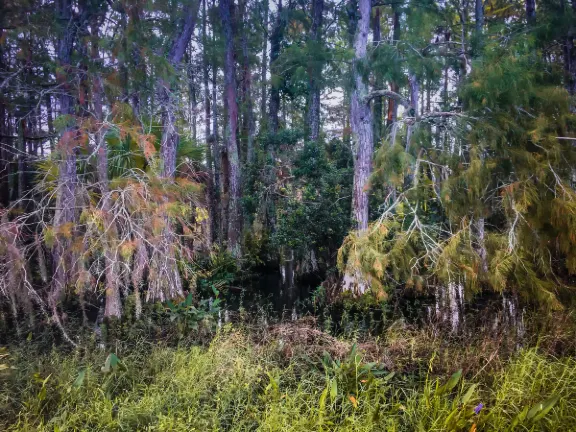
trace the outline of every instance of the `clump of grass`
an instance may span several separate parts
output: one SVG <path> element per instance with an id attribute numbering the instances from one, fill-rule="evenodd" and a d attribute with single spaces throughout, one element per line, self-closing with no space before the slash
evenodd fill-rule
<path id="1" fill-rule="evenodd" d="M 142 344 L 115 352 L 53 352 L 41 355 L 35 354 L 29 349 L 12 349 L 9 359 L 10 368 L 3 371 L 0 392 L 0 429 L 12 431 L 67 431 L 80 430 L 101 431 L 140 430 L 178 431 L 207 430 L 316 431 L 340 430 L 345 431 L 508 431 L 517 423 L 517 430 L 538 430 L 549 431 L 572 430 L 576 414 L 576 361 L 572 358 L 556 358 L 538 353 L 536 348 L 522 351 L 496 371 L 479 370 L 477 374 L 453 370 L 451 374 L 433 375 L 437 354 L 428 358 L 428 367 L 416 373 L 391 372 L 387 365 L 370 361 L 355 347 L 344 358 L 296 356 L 287 361 L 282 359 L 283 351 L 277 342 L 255 343 L 247 334 L 228 328 L 221 331 L 208 347 L 171 347 Z"/>

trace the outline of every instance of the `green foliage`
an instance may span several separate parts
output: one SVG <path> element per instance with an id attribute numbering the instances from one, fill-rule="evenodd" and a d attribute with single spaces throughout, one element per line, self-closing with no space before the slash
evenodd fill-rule
<path id="1" fill-rule="evenodd" d="M 494 34 L 486 39 L 458 93 L 466 112 L 451 114 L 440 120 L 419 119 L 415 122 L 412 145 L 393 143 L 383 146 L 378 152 L 372 184 L 381 200 L 381 207 L 367 233 L 350 234 L 344 242 L 339 255 L 340 270 L 352 269 L 365 275 L 376 293 L 392 285 L 423 288 L 431 281 L 445 283 L 458 279 L 465 284 L 467 297 L 483 289 L 501 292 L 508 290 L 519 293 L 527 301 L 545 308 L 559 308 L 571 302 L 560 302 L 572 288 L 576 248 L 574 232 L 576 194 L 572 177 L 576 159 L 576 150 L 571 141 L 557 137 L 572 136 L 576 127 L 576 118 L 570 110 L 570 100 L 566 91 L 559 86 L 559 79 L 542 59 L 532 38 L 521 35 L 504 40 Z"/>
<path id="2" fill-rule="evenodd" d="M 320 254 L 320 257 L 328 255 L 339 247 L 350 225 L 350 216 L 351 171 L 347 166 L 339 167 L 339 161 L 334 158 L 343 147 L 343 143 L 332 143 L 334 152 L 331 156 L 323 145 L 313 142 L 307 142 L 297 154 L 295 159 L 294 180 L 288 198 L 280 202 L 277 207 L 278 225 L 272 237 L 274 244 L 288 246 L 302 256 L 312 250 Z M 331 266 L 330 260 L 325 260 L 326 265 Z"/>
<path id="3" fill-rule="evenodd" d="M 576 366 L 572 358 L 556 359 L 540 355 L 534 350 L 524 350 L 495 373 L 467 379 L 460 371 L 450 376 L 436 377 L 425 371 L 423 379 L 401 373 L 389 373 L 377 365 L 365 361 L 361 352 L 355 348 L 341 359 L 325 356 L 324 360 L 279 362 L 275 345 L 255 345 L 246 335 L 225 329 L 207 348 L 189 347 L 170 348 L 139 343 L 114 354 L 99 351 L 67 353 L 56 351 L 34 356 L 29 348 L 14 349 L 13 356 L 17 367 L 0 385 L 0 424 L 6 431 L 103 430 L 252 430 L 313 431 L 330 430 L 353 431 L 387 430 L 406 431 L 503 431 L 528 429 L 546 431 L 571 430 L 575 413 Z"/>
<path id="4" fill-rule="evenodd" d="M 175 303 L 169 300 L 167 303 L 167 311 L 171 322 L 175 322 L 180 332 L 185 333 L 190 330 L 198 330 L 201 324 L 213 330 L 216 326 L 218 316 L 221 310 L 220 306 L 221 302 L 219 295 L 219 291 L 213 287 L 213 292 L 214 298 L 206 298 L 199 301 L 197 305 L 194 305 L 193 293 L 189 293 L 183 301 L 179 303 Z"/>

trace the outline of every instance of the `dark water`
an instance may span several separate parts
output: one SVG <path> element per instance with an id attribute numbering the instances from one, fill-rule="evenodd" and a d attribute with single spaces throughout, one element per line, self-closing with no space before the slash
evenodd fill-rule
<path id="1" fill-rule="evenodd" d="M 479 326 L 497 327 L 504 325 L 517 325 L 523 318 L 523 307 L 518 302 L 503 298 L 500 293 L 486 292 L 477 295 L 472 299 L 463 299 L 463 289 L 452 290 L 453 298 L 436 288 L 432 288 L 419 292 L 401 287 L 389 293 L 387 301 L 379 304 L 373 301 L 339 300 L 332 302 L 326 302 L 319 287 L 325 278 L 325 274 L 318 273 L 295 276 L 293 287 L 288 287 L 284 284 L 281 272 L 272 268 L 262 268 L 254 272 L 252 277 L 244 283 L 241 291 L 231 292 L 227 295 L 226 309 L 237 311 L 241 306 L 249 313 L 266 315 L 266 320 L 270 322 L 296 319 L 305 316 L 315 316 L 319 326 L 336 334 L 348 334 L 355 331 L 378 334 L 396 320 L 401 319 L 407 324 L 417 326 L 435 325 L 457 334 L 471 331 Z"/>

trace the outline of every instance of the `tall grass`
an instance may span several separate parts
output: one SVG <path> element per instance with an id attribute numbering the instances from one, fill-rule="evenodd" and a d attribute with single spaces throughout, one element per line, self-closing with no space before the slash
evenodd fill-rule
<path id="1" fill-rule="evenodd" d="M 496 372 L 469 374 L 466 380 L 458 370 L 453 375 L 434 377 L 425 369 L 416 374 L 392 373 L 379 365 L 366 362 L 360 351 L 352 353 L 342 360 L 299 357 L 286 361 L 275 343 L 255 344 L 246 334 L 228 329 L 221 332 L 207 348 L 195 347 L 172 348 L 142 344 L 118 351 L 117 358 L 106 352 L 53 352 L 35 356 L 30 349 L 13 349 L 4 361 L 12 368 L 1 371 L 0 429 L 11 431 L 130 431 L 143 430 L 166 431 L 332 431 L 503 431 L 512 430 L 567 431 L 576 430 L 576 361 L 572 358 L 557 359 L 539 354 L 536 348 L 522 351 Z"/>

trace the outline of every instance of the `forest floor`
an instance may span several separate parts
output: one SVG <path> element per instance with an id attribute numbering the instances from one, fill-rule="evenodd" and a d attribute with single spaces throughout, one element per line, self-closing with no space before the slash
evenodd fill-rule
<path id="1" fill-rule="evenodd" d="M 127 341 L 118 341 L 106 349 L 40 349 L 33 341 L 0 350 L 0 429 L 14 431 L 126 431 L 147 430 L 170 431 L 252 431 L 326 431 L 331 430 L 368 431 L 502 431 L 513 430 L 576 431 L 576 359 L 573 355 L 575 336 L 572 316 L 557 320 L 531 341 L 524 341 L 522 346 L 503 335 L 478 334 L 460 340 L 433 329 L 419 329 L 396 323 L 380 336 L 355 341 L 336 338 L 319 330 L 308 320 L 256 329 L 229 323 L 199 344 L 189 342 L 169 343 L 134 337 Z"/>

